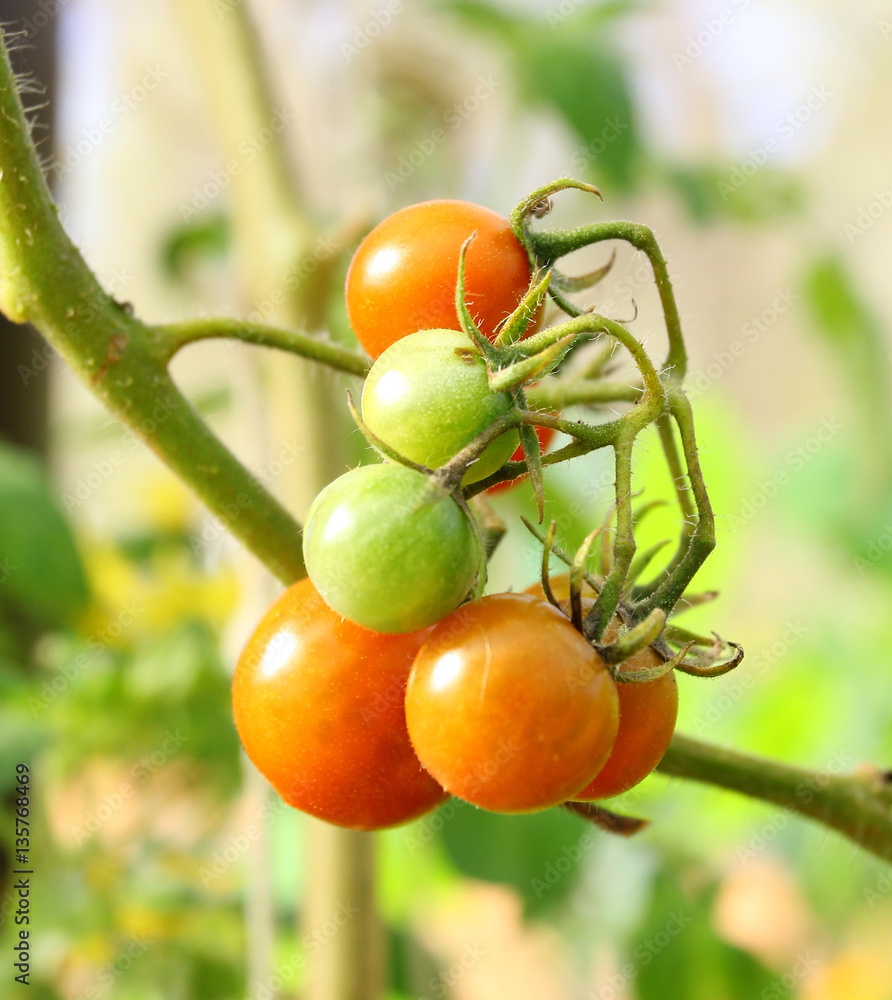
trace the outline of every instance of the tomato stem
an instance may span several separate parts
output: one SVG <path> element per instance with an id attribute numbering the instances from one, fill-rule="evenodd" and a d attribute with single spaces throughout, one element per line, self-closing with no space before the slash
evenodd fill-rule
<path id="1" fill-rule="evenodd" d="M 168 362 L 183 347 L 202 340 L 227 338 L 239 340 L 246 343 L 274 348 L 324 364 L 336 370 L 363 378 L 367 375 L 370 365 L 369 360 L 358 353 L 322 339 L 292 330 L 230 318 L 201 318 L 154 328 L 160 342 L 159 349 Z"/>

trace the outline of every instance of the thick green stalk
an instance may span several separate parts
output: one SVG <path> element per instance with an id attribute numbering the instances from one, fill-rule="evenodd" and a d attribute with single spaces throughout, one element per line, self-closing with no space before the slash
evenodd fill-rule
<path id="1" fill-rule="evenodd" d="M 867 768 L 851 773 L 838 773 L 834 767 L 810 770 L 700 742 L 677 733 L 658 768 L 661 773 L 714 785 L 776 805 L 831 827 L 879 856 L 892 862 L 892 790 L 887 773 L 875 768 Z"/>
<path id="2" fill-rule="evenodd" d="M 158 334 L 133 317 L 103 290 L 62 227 L 40 169 L 16 90 L 6 48 L 0 46 L 0 308 L 13 322 L 30 322 L 43 334 L 92 392 L 159 455 L 194 490 L 211 511 L 283 581 L 289 582 L 304 575 L 299 527 L 287 512 L 213 435 L 174 384 L 164 365 L 164 348 Z"/>

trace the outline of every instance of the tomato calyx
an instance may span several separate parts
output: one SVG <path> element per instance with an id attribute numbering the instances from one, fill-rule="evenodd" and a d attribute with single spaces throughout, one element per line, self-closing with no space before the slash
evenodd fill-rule
<path id="1" fill-rule="evenodd" d="M 565 275 L 554 267 L 555 262 L 562 257 L 593 242 L 580 230 L 566 232 L 532 231 L 531 224 L 532 219 L 541 219 L 550 213 L 552 206 L 551 196 L 564 190 L 573 189 L 596 195 L 603 203 L 603 196 L 599 188 L 591 184 L 567 178 L 561 178 L 534 191 L 515 206 L 510 216 L 510 223 L 515 236 L 526 249 L 531 269 L 550 269 L 552 278 L 548 294 L 564 312 L 571 316 L 580 316 L 585 312 L 568 299 L 565 294 L 591 289 L 606 277 L 614 266 L 616 254 L 615 249 L 607 263 L 585 274 L 577 276 Z"/>
<path id="2" fill-rule="evenodd" d="M 605 582 L 610 570 L 611 555 L 607 543 L 612 511 L 604 523 L 588 535 L 572 558 L 555 545 L 556 523 L 552 521 L 544 537 L 526 518 L 522 518 L 524 525 L 543 544 L 540 583 L 542 595 L 569 618 L 576 629 L 588 640 L 608 666 L 616 683 L 646 683 L 657 680 L 676 669 L 697 677 L 716 677 L 735 669 L 743 659 L 744 651 L 740 644 L 724 640 L 715 632 L 710 638 L 667 623 L 669 616 L 660 608 L 644 608 L 634 600 L 634 574 L 628 582 L 612 613 L 622 626 L 611 641 L 603 642 L 610 622 L 602 623 L 602 599 Z M 549 567 L 552 554 L 570 567 L 570 573 L 562 581 L 568 592 L 563 600 L 555 593 Z M 623 665 L 649 647 L 659 656 L 661 663 L 647 668 L 624 669 Z M 593 543 L 602 538 L 602 574 L 587 572 L 586 565 Z M 715 591 L 680 601 L 672 614 L 716 598 Z M 652 502 L 639 508 L 638 519 L 659 504 Z"/>

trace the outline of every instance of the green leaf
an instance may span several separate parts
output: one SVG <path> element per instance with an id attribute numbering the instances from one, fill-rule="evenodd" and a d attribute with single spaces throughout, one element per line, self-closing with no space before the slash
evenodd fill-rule
<path id="1" fill-rule="evenodd" d="M 732 164 L 669 164 L 659 167 L 660 173 L 680 198 L 692 219 L 698 223 L 705 224 L 730 218 L 744 222 L 763 222 L 794 214 L 802 209 L 804 201 L 803 189 L 797 178 L 785 171 L 764 167 L 749 175 L 744 175 Z"/>
<path id="2" fill-rule="evenodd" d="M 28 620 L 42 627 L 58 627 L 72 623 L 87 604 L 88 597 L 86 577 L 70 526 L 61 510 L 38 458 L 25 450 L 0 444 L 0 604 L 7 604 Z"/>
<path id="3" fill-rule="evenodd" d="M 752 956 L 726 943 L 717 934 L 711 918 L 714 885 L 686 893 L 680 887 L 677 872 L 663 874 L 657 885 L 650 909 L 641 928 L 632 938 L 629 957 L 622 967 L 625 980 L 635 984 L 635 996 L 640 1000 L 713 1000 L 718 997 L 728 1000 L 753 1000 L 774 983 L 775 977 Z"/>
<path id="4" fill-rule="evenodd" d="M 608 40 L 595 35 L 590 38 L 562 37 L 548 38 L 538 32 L 524 36 L 516 52 L 518 77 L 531 99 L 548 104 L 561 116 L 575 133 L 580 143 L 570 158 L 575 173 L 582 173 L 612 191 L 626 191 L 634 186 L 642 153 L 637 126 L 637 115 L 621 60 L 611 51 Z"/>
<path id="5" fill-rule="evenodd" d="M 556 809 L 525 815 L 504 815 L 488 812 L 455 800 L 457 808 L 453 817 L 443 825 L 440 838 L 449 857 L 460 871 L 469 877 L 506 884 L 515 888 L 524 900 L 528 912 L 534 912 L 553 905 L 563 899 L 573 884 L 584 862 L 601 833 L 563 809 Z"/>
<path id="6" fill-rule="evenodd" d="M 882 345 L 878 324 L 870 309 L 858 291 L 844 262 L 838 255 L 831 253 L 814 259 L 808 266 L 803 283 L 811 316 L 817 328 L 834 347 L 847 350 L 868 345 L 875 351 Z"/>
<path id="7" fill-rule="evenodd" d="M 860 431 L 862 450 L 867 464 L 859 473 L 859 478 L 882 491 L 892 468 L 892 409 L 890 405 L 889 366 L 882 329 L 873 311 L 864 298 L 843 259 L 833 252 L 814 258 L 807 267 L 802 284 L 805 304 L 816 330 L 835 353 L 840 374 L 848 380 L 852 399 L 859 408 L 862 420 Z"/>
<path id="8" fill-rule="evenodd" d="M 638 7 L 632 3 L 581 4 L 567 16 L 550 9 L 543 18 L 517 13 L 477 0 L 456 0 L 442 7 L 458 15 L 470 29 L 490 34 L 507 46 L 513 57 L 515 75 L 527 101 L 552 107 L 576 135 L 580 143 L 570 159 L 574 174 L 581 173 L 614 191 L 626 191 L 634 186 L 643 153 L 638 132 L 636 111 L 622 60 L 617 56 L 611 33 L 614 21 Z"/>
<path id="9" fill-rule="evenodd" d="M 229 248 L 231 240 L 231 229 L 228 215 L 218 213 L 182 225 L 173 230 L 167 237 L 162 248 L 162 259 L 165 273 L 170 278 L 180 281 L 186 280 L 188 269 L 203 258 L 218 258 L 223 256 Z"/>

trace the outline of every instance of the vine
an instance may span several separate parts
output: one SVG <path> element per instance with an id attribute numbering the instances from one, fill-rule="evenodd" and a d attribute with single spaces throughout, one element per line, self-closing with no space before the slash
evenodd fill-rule
<path id="1" fill-rule="evenodd" d="M 691 407 L 681 388 L 687 361 L 676 302 L 663 255 L 651 230 L 631 222 L 607 222 L 558 233 L 535 230 L 534 222 L 546 214 L 550 196 L 570 186 L 597 193 L 595 188 L 564 179 L 533 193 L 512 214 L 512 226 L 524 243 L 540 278 L 551 270 L 547 291 L 573 318 L 533 338 L 523 351 L 554 352 L 538 360 L 553 368 L 580 343 L 597 335 L 615 339 L 633 354 L 641 374 L 641 383 L 628 385 L 606 378 L 603 354 L 592 361 L 586 371 L 525 390 L 528 416 L 520 419 L 568 431 L 575 441 L 540 460 L 526 434 L 527 456 L 465 492 L 468 497 L 501 480 L 573 457 L 597 446 L 615 447 L 617 498 L 612 546 L 601 577 L 591 577 L 599 593 L 585 626 L 596 642 L 617 607 L 626 612 L 633 627 L 657 611 L 669 618 L 715 543 L 714 519 L 699 463 Z M 222 337 L 287 351 L 361 378 L 368 366 L 364 357 L 304 333 L 226 319 L 204 319 L 163 327 L 145 324 L 105 292 L 62 226 L 41 171 L 17 91 L 4 39 L 0 49 L 0 308 L 14 323 L 33 323 L 88 388 L 157 454 L 280 580 L 290 583 L 304 575 L 299 524 L 211 432 L 172 380 L 167 366 L 178 349 L 197 340 Z M 831 827 L 884 858 L 892 860 L 892 793 L 886 772 L 873 768 L 832 776 L 718 748 L 677 734 L 659 768 L 664 773 L 726 788 L 783 807 Z M 648 255 L 665 316 L 669 347 L 664 366 L 656 371 L 624 325 L 574 306 L 566 295 L 597 282 L 606 272 L 604 267 L 581 279 L 569 279 L 553 268 L 556 260 L 580 246 L 622 239 Z M 631 444 L 639 430 L 655 423 L 677 490 L 682 525 L 678 548 L 663 572 L 647 584 L 636 585 L 635 517 L 631 484 Z M 632 407 L 617 421 L 583 427 L 536 411 L 580 404 L 597 408 L 622 401 Z M 718 660 L 715 641 L 667 625 L 660 641 L 687 651 L 693 642 L 707 651 L 695 660 L 677 660 L 692 672 L 710 673 Z M 225 511 L 234 494 L 245 500 L 240 518 L 229 522 Z M 159 420 L 158 407 L 163 400 L 166 418 Z"/>

